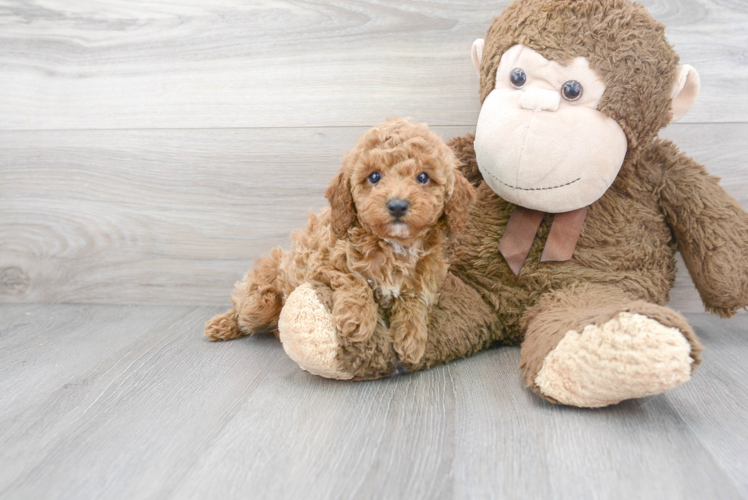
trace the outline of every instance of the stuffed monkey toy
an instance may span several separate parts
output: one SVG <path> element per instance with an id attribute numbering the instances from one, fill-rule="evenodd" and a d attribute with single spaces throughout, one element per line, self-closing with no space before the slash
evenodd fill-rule
<path id="1" fill-rule="evenodd" d="M 726 318 L 748 305 L 748 214 L 701 165 L 679 152 L 674 143 L 657 138 L 658 131 L 685 114 L 697 97 L 700 77 L 692 67 L 678 64 L 678 57 L 664 37 L 664 28 L 641 6 L 626 0 L 516 0 L 494 21 L 485 38 L 473 44 L 472 58 L 480 74 L 481 110 L 475 134 L 453 139 L 450 144 L 462 164 L 462 171 L 478 190 L 465 231 L 453 235 L 449 249 L 451 270 L 429 319 L 428 342 L 424 356 L 415 364 L 402 363 L 384 333 L 359 343 L 338 334 L 330 320 L 330 308 L 311 284 L 302 284 L 288 298 L 280 316 L 279 331 L 286 352 L 307 371 L 338 379 L 370 379 L 389 376 L 399 370 L 416 371 L 468 356 L 494 344 L 521 345 L 521 375 L 529 388 L 548 401 L 583 407 L 599 407 L 666 391 L 688 380 L 699 363 L 702 347 L 683 315 L 665 306 L 675 277 L 675 252 L 680 251 L 707 310 Z"/>

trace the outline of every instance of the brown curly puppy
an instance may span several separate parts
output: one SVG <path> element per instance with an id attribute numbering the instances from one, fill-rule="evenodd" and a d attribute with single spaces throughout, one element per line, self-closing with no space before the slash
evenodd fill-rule
<path id="1" fill-rule="evenodd" d="M 278 317 L 288 295 L 301 283 L 314 283 L 332 310 L 332 316 L 341 335 L 362 342 L 373 333 L 379 320 L 388 322 L 393 345 L 403 362 L 416 363 L 424 353 L 430 307 L 436 302 L 439 289 L 447 273 L 448 263 L 442 247 L 449 232 L 461 229 L 466 221 L 469 206 L 474 197 L 474 190 L 456 168 L 458 162 L 450 149 L 426 126 L 395 118 L 373 128 L 360 137 L 354 149 L 344 158 L 342 168 L 325 193 L 332 206 L 310 216 L 307 229 L 293 233 L 290 252 L 277 248 L 256 262 L 255 266 L 236 287 L 232 297 L 234 308 L 206 322 L 205 335 L 212 340 L 227 340 L 262 331 L 277 332 Z"/>

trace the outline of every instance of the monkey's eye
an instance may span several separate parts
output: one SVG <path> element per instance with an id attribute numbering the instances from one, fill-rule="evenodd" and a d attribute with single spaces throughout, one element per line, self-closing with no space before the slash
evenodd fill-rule
<path id="1" fill-rule="evenodd" d="M 526 84 L 527 78 L 525 72 L 520 68 L 516 68 L 511 71 L 510 77 L 510 81 L 512 85 L 516 88 L 522 88 Z"/>
<path id="2" fill-rule="evenodd" d="M 561 93 L 564 98 L 569 101 L 575 101 L 579 99 L 582 95 L 583 91 L 583 87 L 579 82 L 574 80 L 570 80 L 565 83 L 562 87 Z"/>
<path id="3" fill-rule="evenodd" d="M 373 172 L 368 176 L 368 180 L 371 184 L 376 185 L 381 179 L 381 174 L 378 172 Z"/>
<path id="4" fill-rule="evenodd" d="M 423 172 L 419 174 L 418 174 L 416 178 L 417 182 L 424 185 L 428 183 L 429 179 L 428 175 L 424 172 Z"/>

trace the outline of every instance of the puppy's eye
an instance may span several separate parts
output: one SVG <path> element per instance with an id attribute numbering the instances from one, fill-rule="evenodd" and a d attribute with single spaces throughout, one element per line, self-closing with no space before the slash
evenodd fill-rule
<path id="1" fill-rule="evenodd" d="M 368 180 L 371 184 L 376 185 L 381 179 L 381 174 L 378 172 L 373 172 L 368 176 Z"/>
<path id="2" fill-rule="evenodd" d="M 511 71 L 510 77 L 510 81 L 512 85 L 516 88 L 522 88 L 526 84 L 527 78 L 525 72 L 520 68 L 516 68 Z"/>
<path id="3" fill-rule="evenodd" d="M 579 99 L 582 95 L 583 91 L 583 87 L 579 82 L 572 80 L 565 82 L 561 91 L 562 95 L 566 100 L 571 101 L 575 101 Z"/>
<path id="4" fill-rule="evenodd" d="M 419 174 L 418 174 L 416 178 L 417 182 L 424 185 L 428 183 L 429 179 L 428 175 L 424 172 L 423 172 Z"/>

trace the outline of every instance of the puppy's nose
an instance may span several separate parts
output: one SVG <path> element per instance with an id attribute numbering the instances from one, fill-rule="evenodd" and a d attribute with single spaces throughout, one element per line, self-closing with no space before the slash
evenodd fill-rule
<path id="1" fill-rule="evenodd" d="M 394 217 L 399 218 L 403 216 L 407 211 L 409 207 L 408 201 L 401 199 L 395 198 L 387 201 L 387 207 L 390 214 Z"/>

